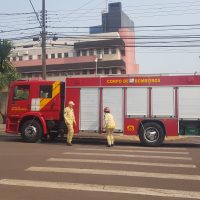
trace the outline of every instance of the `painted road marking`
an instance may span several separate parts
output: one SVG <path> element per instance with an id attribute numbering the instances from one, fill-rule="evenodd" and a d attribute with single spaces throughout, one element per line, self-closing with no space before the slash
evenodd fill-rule
<path id="1" fill-rule="evenodd" d="M 140 153 L 149 153 L 156 154 L 154 153 L 159 154 L 180 154 L 187 155 L 190 153 L 186 152 L 176 152 L 168 151 L 170 152 L 166 151 L 157 151 L 141 150 L 131 150 L 125 149 L 127 150 L 123 149 L 111 149 L 107 150 L 109 149 L 92 148 L 76 148 L 76 150 L 91 151 L 105 151 L 109 152 L 107 151 L 112 152 L 131 152 L 135 153 L 133 152 Z"/>
<path id="2" fill-rule="evenodd" d="M 169 179 L 187 180 L 191 180 L 200 181 L 200 176 L 198 175 L 194 175 L 176 174 L 159 173 L 143 172 L 131 171 L 113 170 L 108 170 L 94 169 L 90 169 L 72 168 L 68 168 L 50 167 L 34 167 L 34 166 L 26 169 L 26 171 L 43 172 L 65 173 L 67 173 L 84 174 L 103 175 L 107 175 L 122 176 L 135 177 L 150 178 Z"/>
<path id="3" fill-rule="evenodd" d="M 57 158 L 50 158 L 46 161 L 61 162 L 69 162 L 86 163 L 98 163 L 111 164 L 128 165 L 133 165 L 150 166 L 166 167 L 185 168 L 196 168 L 196 165 L 184 164 L 179 164 L 163 163 L 145 162 L 141 162 L 123 161 L 119 161 L 103 160 L 99 160 L 81 159 L 75 159 Z"/>
<path id="4" fill-rule="evenodd" d="M 178 148 L 176 147 L 172 148 L 174 147 L 150 147 L 136 146 L 126 146 L 116 145 L 117 148 L 128 149 L 137 149 L 152 150 L 166 150 L 181 151 L 186 151 L 187 149 L 182 147 Z"/>
<path id="5" fill-rule="evenodd" d="M 90 153 L 74 152 L 65 152 L 62 154 L 75 155 L 82 155 L 97 156 L 104 156 L 105 158 L 105 156 L 109 157 L 107 156 L 114 157 L 121 157 L 136 158 L 146 158 L 153 159 L 151 158 L 160 159 L 167 159 L 182 160 L 192 160 L 192 158 L 186 157 L 164 156 L 160 156 L 144 155 L 136 155 L 120 154 L 112 154 L 96 153 Z"/>
<path id="6" fill-rule="evenodd" d="M 196 191 L 173 190 L 162 189 L 152 188 L 132 187 L 120 186 L 109 185 L 91 184 L 68 183 L 66 182 L 56 182 L 40 181 L 26 180 L 6 179 L 1 179 L 0 182 L 1 186 L 2 185 L 20 186 L 25 187 L 44 188 L 72 190 L 86 191 L 95 192 L 100 192 L 115 193 L 126 194 L 139 195 L 150 196 L 169 197 L 189 199 L 200 199 L 200 192 Z"/>

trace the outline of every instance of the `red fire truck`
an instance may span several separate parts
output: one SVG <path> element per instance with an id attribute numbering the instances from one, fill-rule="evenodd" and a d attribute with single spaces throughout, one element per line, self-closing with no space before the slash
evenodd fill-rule
<path id="1" fill-rule="evenodd" d="M 104 130 L 103 108 L 107 106 L 110 108 L 116 122 L 116 133 L 127 135 L 139 135 L 140 140 L 143 145 L 152 146 L 157 146 L 161 145 L 167 136 L 176 136 L 180 134 L 184 135 L 191 134 L 198 135 L 200 128 L 200 75 L 138 75 L 134 76 L 126 75 L 121 76 L 67 77 L 65 82 L 55 81 L 33 80 L 19 80 L 11 84 L 10 93 L 8 104 L 8 112 L 6 128 L 6 133 L 21 133 L 22 138 L 27 142 L 35 142 L 40 138 L 48 135 L 55 137 L 62 133 L 66 132 L 63 117 L 63 110 L 70 100 L 75 101 L 75 106 L 74 110 L 77 123 L 75 129 L 75 133 L 86 132 L 100 133 Z"/>

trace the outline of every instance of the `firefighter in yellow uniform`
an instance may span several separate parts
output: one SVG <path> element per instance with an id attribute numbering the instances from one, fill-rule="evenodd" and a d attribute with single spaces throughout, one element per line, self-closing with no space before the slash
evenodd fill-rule
<path id="1" fill-rule="evenodd" d="M 69 101 L 68 105 L 69 106 L 65 108 L 64 111 L 64 119 L 68 129 L 67 141 L 67 145 L 70 146 L 72 146 L 72 141 L 74 133 L 73 123 L 74 124 L 76 125 L 76 123 L 73 107 L 75 105 L 73 101 Z"/>
<path id="2" fill-rule="evenodd" d="M 107 137 L 107 141 L 108 145 L 107 146 L 109 147 L 114 146 L 114 141 L 113 132 L 115 128 L 115 122 L 113 117 L 110 113 L 110 111 L 109 107 L 105 107 L 104 110 L 105 116 L 104 114 L 105 120 L 105 126 Z"/>

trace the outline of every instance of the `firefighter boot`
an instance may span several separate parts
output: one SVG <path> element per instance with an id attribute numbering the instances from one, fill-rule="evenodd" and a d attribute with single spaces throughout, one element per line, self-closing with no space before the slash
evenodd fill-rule
<path id="1" fill-rule="evenodd" d="M 111 139 L 111 146 L 114 146 L 114 137 L 111 133 L 110 137 Z"/>
<path id="2" fill-rule="evenodd" d="M 111 140 L 110 134 L 108 134 L 107 137 L 107 144 L 108 142 L 107 147 L 111 147 L 111 143 L 112 145 Z"/>

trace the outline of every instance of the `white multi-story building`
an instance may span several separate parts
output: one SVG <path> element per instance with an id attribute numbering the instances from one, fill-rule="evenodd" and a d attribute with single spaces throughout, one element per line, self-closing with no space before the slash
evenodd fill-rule
<path id="1" fill-rule="evenodd" d="M 134 32 L 129 29 L 122 28 L 117 32 L 113 32 L 93 34 L 75 38 L 73 41 L 69 39 L 59 39 L 55 41 L 47 42 L 46 58 L 47 70 L 47 78 L 57 78 L 61 79 L 68 75 L 93 74 L 134 74 L 140 72 L 137 63 L 136 65 L 135 56 L 134 45 L 132 37 Z M 23 78 L 37 78 L 41 77 L 42 73 L 42 62 L 41 47 L 40 43 L 36 42 L 31 42 L 23 44 L 16 44 L 16 48 L 12 52 L 9 58 L 10 61 L 14 62 L 17 69 L 17 71 L 21 73 Z M 130 39 L 126 38 L 130 37 Z"/>

